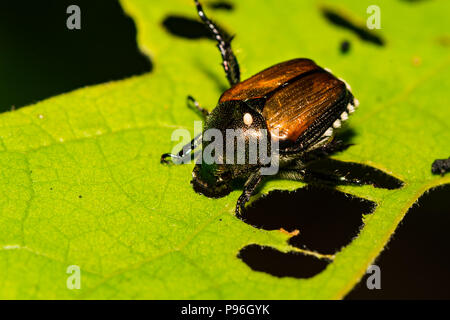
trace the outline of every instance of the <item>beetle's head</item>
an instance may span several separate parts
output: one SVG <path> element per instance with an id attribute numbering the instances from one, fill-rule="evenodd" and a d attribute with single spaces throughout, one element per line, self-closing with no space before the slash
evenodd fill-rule
<path id="1" fill-rule="evenodd" d="M 196 192 L 203 194 L 209 197 L 222 197 L 228 195 L 232 190 L 231 186 L 232 178 L 232 173 L 227 166 L 229 165 L 225 165 L 207 164 L 204 163 L 195 165 L 194 169 L 192 173 L 193 178 L 191 182 Z"/>
<path id="2" fill-rule="evenodd" d="M 253 149 L 254 143 L 261 143 L 261 140 L 270 141 L 265 121 L 262 115 L 253 107 L 246 102 L 242 101 L 228 101 L 219 104 L 210 114 L 207 118 L 204 128 L 202 140 L 202 162 L 196 165 L 193 172 L 193 178 L 192 183 L 196 191 L 207 196 L 216 197 L 224 196 L 230 193 L 232 189 L 231 184 L 234 179 L 247 177 L 250 173 L 259 167 L 259 161 L 257 149 Z"/>

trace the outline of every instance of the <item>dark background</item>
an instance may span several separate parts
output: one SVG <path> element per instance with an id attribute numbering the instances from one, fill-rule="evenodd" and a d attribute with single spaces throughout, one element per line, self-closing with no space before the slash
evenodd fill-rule
<path id="1" fill-rule="evenodd" d="M 125 16 L 118 2 L 110 0 L 81 1 L 48 0 L 44 1 L 1 1 L 0 6 L 0 36 L 2 45 L 0 51 L 0 113 L 82 87 L 150 72 L 154 64 L 137 50 L 135 25 L 131 19 Z M 450 299 L 448 231 L 450 227 L 450 185 L 433 190 L 421 197 L 417 204 L 410 210 L 387 247 L 375 263 L 381 267 L 382 290 L 368 290 L 365 285 L 365 278 L 348 294 L 347 299 Z M 254 204 L 246 214 L 252 224 L 264 229 L 276 229 L 282 226 L 293 230 L 300 225 L 310 231 L 309 238 L 292 238 L 291 243 L 300 247 L 333 251 L 349 242 L 357 233 L 362 214 L 370 212 L 371 204 L 359 199 L 351 199 L 329 188 L 310 187 L 293 193 L 277 192 Z M 326 265 L 305 260 L 297 255 L 282 254 L 254 246 L 244 248 L 239 254 L 240 258 L 256 270 L 267 272 L 279 276 L 308 277 L 319 273 Z M 197 22 L 174 17 L 162 22 L 168 32 L 194 40 L 208 35 Z M 81 6 L 82 30 L 67 30 L 66 25 L 66 9 L 71 3 Z M 212 10 L 233 10 L 232 6 L 221 0 L 208 7 Z M 339 49 L 344 56 L 351 48 L 351 43 L 345 40 Z M 280 204 L 284 204 L 281 211 L 289 213 L 276 216 L 279 221 L 274 221 L 272 213 L 280 210 Z M 296 211 L 300 203 L 302 207 L 301 214 Z M 320 232 L 327 235 L 319 238 Z"/>
<path id="2" fill-rule="evenodd" d="M 0 112 L 30 104 L 61 93 L 85 86 L 124 78 L 151 71 L 152 65 L 148 58 L 143 55 L 137 50 L 135 25 L 131 18 L 124 15 L 118 1 L 105 0 L 83 1 L 50 0 L 32 1 L 17 0 L 19 1 L 0 1 L 0 37 L 1 41 L 0 52 Z M 66 8 L 72 4 L 80 5 L 82 25 L 80 30 L 69 30 L 66 26 Z"/>

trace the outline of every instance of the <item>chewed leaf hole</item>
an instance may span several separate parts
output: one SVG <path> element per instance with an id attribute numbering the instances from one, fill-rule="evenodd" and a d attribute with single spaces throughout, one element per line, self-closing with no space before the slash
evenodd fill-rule
<path id="1" fill-rule="evenodd" d="M 362 164 L 351 162 L 345 162 L 327 158 L 307 164 L 307 171 L 306 182 L 319 182 L 318 180 L 334 185 L 345 184 L 345 180 L 340 180 L 340 177 L 344 177 L 347 181 L 359 181 L 360 184 L 372 185 L 377 188 L 382 188 L 391 190 L 401 188 L 404 184 L 404 182 L 378 169 Z"/>
<path id="2" fill-rule="evenodd" d="M 217 10 L 223 10 L 230 11 L 234 9 L 234 7 L 232 3 L 225 1 L 215 1 L 213 2 L 208 2 L 207 5 L 209 8 Z"/>
<path id="3" fill-rule="evenodd" d="M 124 13 L 119 1 L 94 1 L 88 0 L 66 1 L 17 1 L 0 1 L 0 29 L 6 32 L 2 37 L 2 47 L 0 61 L 0 81 L 2 85 L 0 91 L 0 112 L 9 111 L 56 95 L 87 86 L 118 80 L 152 71 L 153 61 L 139 51 L 136 39 L 136 27 L 134 21 Z M 75 2 L 81 9 L 81 30 L 69 30 L 66 26 L 66 8 Z"/>
<path id="4" fill-rule="evenodd" d="M 431 0 L 403 0 L 401 1 L 412 3 L 416 3 L 429 1 Z"/>
<path id="5" fill-rule="evenodd" d="M 363 225 L 363 215 L 371 213 L 375 208 L 376 204 L 368 200 L 354 197 L 332 189 L 313 186 L 309 186 L 293 191 L 283 191 L 275 190 L 257 200 L 242 213 L 245 222 L 255 227 L 267 230 L 277 230 L 282 228 L 290 232 L 298 230 L 298 234 L 289 239 L 289 243 L 296 247 L 325 254 L 334 254 L 353 240 L 358 234 Z"/>
<path id="6" fill-rule="evenodd" d="M 184 38 L 191 39 L 196 39 L 207 38 L 213 40 L 214 39 L 210 32 L 204 24 L 199 20 L 182 16 L 174 15 L 169 15 L 164 19 L 162 23 L 164 27 L 167 31 L 173 35 Z M 217 27 L 224 33 L 226 38 L 230 38 L 227 32 L 223 30 L 220 26 Z"/>
<path id="7" fill-rule="evenodd" d="M 241 249 L 238 255 L 239 258 L 255 271 L 265 272 L 278 277 L 310 278 L 323 271 L 330 262 L 330 261 L 316 258 L 316 257 L 296 252 L 283 253 L 273 248 L 252 244 Z"/>
<path id="8" fill-rule="evenodd" d="M 163 20 L 163 25 L 167 31 L 176 36 L 191 39 L 210 38 L 210 34 L 204 24 L 199 21 L 181 16 L 169 16 Z"/>
<path id="9" fill-rule="evenodd" d="M 332 24 L 351 31 L 357 35 L 361 40 L 372 43 L 379 46 L 383 46 L 385 44 L 385 40 L 381 36 L 370 30 L 364 25 L 359 25 L 347 17 L 335 10 L 327 7 L 323 7 L 322 12 L 323 16 Z"/>
<path id="10" fill-rule="evenodd" d="M 371 274 L 366 274 L 358 285 L 347 295 L 346 299 L 450 299 L 450 277 L 449 273 L 450 267 L 450 256 L 448 252 L 450 221 L 450 183 L 430 190 L 420 197 L 417 204 L 410 208 L 405 217 L 398 227 L 385 249 L 374 263 L 381 269 L 381 290 L 368 290 L 366 283 Z"/>

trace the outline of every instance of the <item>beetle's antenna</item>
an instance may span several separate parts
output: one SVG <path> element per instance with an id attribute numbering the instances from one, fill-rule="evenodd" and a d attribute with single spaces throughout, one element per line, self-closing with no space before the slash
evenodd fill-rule
<path id="1" fill-rule="evenodd" d="M 240 82 L 240 72 L 239 65 L 237 59 L 234 54 L 231 47 L 231 39 L 226 39 L 225 35 L 221 32 L 217 26 L 206 16 L 201 5 L 198 0 L 194 0 L 196 5 L 198 14 L 201 19 L 206 25 L 213 35 L 218 42 L 217 46 L 219 49 L 222 57 L 223 65 L 224 70 L 227 78 L 231 86 L 233 86 Z"/>
<path id="2" fill-rule="evenodd" d="M 173 160 L 175 159 L 179 160 L 180 163 L 196 149 L 201 142 L 202 140 L 202 134 L 198 134 L 192 141 L 187 144 L 176 154 L 166 153 L 161 156 L 160 162 L 168 164 L 170 162 L 169 161 L 165 159 L 169 157 Z"/>

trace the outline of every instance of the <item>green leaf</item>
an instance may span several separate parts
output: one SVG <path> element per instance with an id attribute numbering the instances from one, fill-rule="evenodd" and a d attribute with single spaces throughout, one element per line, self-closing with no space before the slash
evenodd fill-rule
<path id="1" fill-rule="evenodd" d="M 235 191 L 225 198 L 209 199 L 194 192 L 190 185 L 192 166 L 161 166 L 158 157 L 172 148 L 171 133 L 179 127 L 192 131 L 196 115 L 184 105 L 186 95 L 191 94 L 211 110 L 226 84 L 216 46 L 208 39 L 190 40 L 170 35 L 161 22 L 169 15 L 180 15 L 197 19 L 192 1 L 183 0 L 163 1 L 122 0 L 122 4 L 137 24 L 139 45 L 154 61 L 154 73 L 78 90 L 0 116 L 0 298 L 228 298 L 298 299 L 303 298 L 342 298 L 359 280 L 384 247 L 409 208 L 430 188 L 450 182 L 450 176 L 432 176 L 430 169 L 433 159 L 448 157 L 450 110 L 446 105 L 450 84 L 450 60 L 447 15 L 450 4 L 436 1 L 413 3 L 402 1 L 379 1 L 382 29 L 376 32 L 387 41 L 384 47 L 360 39 L 352 32 L 332 25 L 322 16 L 321 7 L 328 6 L 364 27 L 370 1 L 352 0 L 328 3 L 292 1 L 236 1 L 234 11 L 209 11 L 209 15 L 235 37 L 233 43 L 245 78 L 272 64 L 295 57 L 308 57 L 347 80 L 362 105 L 348 122 L 354 133 L 354 146 L 334 157 L 341 160 L 357 162 L 378 168 L 406 182 L 400 190 L 390 190 L 352 186 L 338 187 L 341 191 L 377 202 L 377 210 L 364 218 L 365 225 L 358 237 L 334 256 L 333 260 L 323 272 L 309 279 L 280 278 L 252 270 L 237 257 L 239 250 L 251 243 L 273 247 L 284 252 L 299 250 L 287 244 L 289 236 L 283 232 L 259 230 L 234 217 L 234 207 L 240 191 Z M 68 290 L 66 284 L 70 264 L 81 268 L 81 289 Z M 297 182 L 275 180 L 264 185 L 263 194 L 275 189 L 295 189 L 305 185 Z M 338 49 L 343 38 L 351 40 L 351 51 L 343 56 Z"/>

